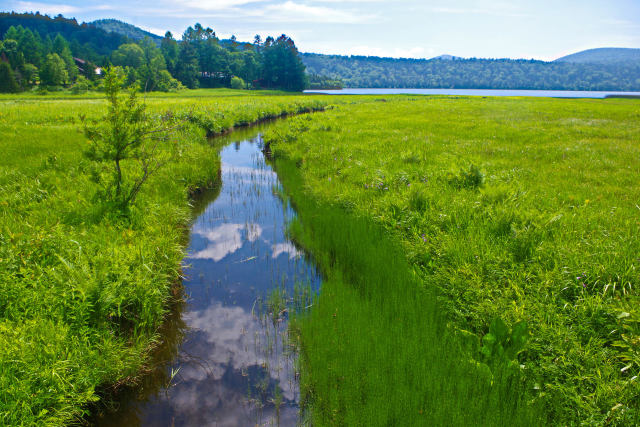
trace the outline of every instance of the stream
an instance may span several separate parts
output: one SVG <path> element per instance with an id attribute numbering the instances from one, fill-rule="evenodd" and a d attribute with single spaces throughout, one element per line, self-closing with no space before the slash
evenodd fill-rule
<path id="1" fill-rule="evenodd" d="M 286 223 L 296 213 L 276 195 L 282 191 L 276 174 L 266 162 L 261 150 L 263 125 L 233 132 L 224 137 L 221 153 L 221 186 L 215 191 L 203 194 L 195 204 L 187 256 L 184 260 L 184 302 L 176 304 L 162 330 L 163 344 L 154 352 L 155 369 L 143 378 L 138 386 L 119 393 L 111 408 L 94 421 L 98 426 L 215 426 L 300 425 L 298 376 L 295 351 L 287 340 L 289 308 L 296 306 L 305 309 L 311 295 L 319 289 L 321 279 L 314 265 L 286 236 Z"/>

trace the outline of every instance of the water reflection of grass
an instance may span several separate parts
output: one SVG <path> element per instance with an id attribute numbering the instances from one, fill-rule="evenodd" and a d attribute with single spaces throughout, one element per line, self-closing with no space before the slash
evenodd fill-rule
<path id="1" fill-rule="evenodd" d="M 280 410 L 285 401 L 282 391 L 282 386 L 290 390 L 297 390 L 300 375 L 298 359 L 299 345 L 299 335 L 295 333 L 295 327 L 290 327 L 289 320 L 293 316 L 299 316 L 310 308 L 313 293 L 310 282 L 297 282 L 289 288 L 283 284 L 277 284 L 264 296 L 257 299 L 252 311 L 254 315 L 260 322 L 262 330 L 260 340 L 256 340 L 256 349 L 265 359 L 263 366 L 266 372 L 271 372 L 270 377 L 275 378 L 286 379 L 287 384 L 277 383 L 273 384 L 263 381 L 255 381 L 255 387 L 260 393 L 252 393 L 250 388 L 249 401 L 257 408 L 263 408 L 268 405 L 272 405 L 275 409 L 275 417 L 272 421 L 279 425 Z M 296 402 L 286 402 L 291 405 Z"/>

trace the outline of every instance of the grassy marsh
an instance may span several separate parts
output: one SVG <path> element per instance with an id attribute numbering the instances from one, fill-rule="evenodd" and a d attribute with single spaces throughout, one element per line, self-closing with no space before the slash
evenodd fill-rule
<path id="1" fill-rule="evenodd" d="M 632 100 L 573 100 L 516 98 L 413 97 L 388 97 L 385 102 L 340 106 L 323 114 L 297 118 L 278 125 L 266 138 L 277 161 L 285 165 L 280 177 L 295 176 L 288 181 L 304 227 L 298 227 L 301 239 L 330 274 L 310 316 L 300 320 L 303 353 L 303 388 L 310 400 L 313 419 L 319 424 L 422 424 L 426 418 L 431 424 L 479 424 L 630 425 L 639 421 L 640 331 L 638 297 L 640 166 L 640 104 Z M 485 392 L 477 379 L 481 369 L 464 377 L 448 375 L 462 369 L 449 360 L 483 361 L 481 353 L 471 348 L 470 353 L 453 350 L 468 337 L 478 345 L 497 316 L 511 326 L 525 320 L 532 334 L 524 350 L 517 358 L 520 373 L 518 383 L 496 381 L 479 407 L 474 399 Z M 450 397 L 466 395 L 459 407 Z M 425 343 L 437 345 L 438 350 L 425 349 Z M 312 199 L 319 205 L 305 209 Z M 424 295 L 435 294 L 437 303 Z M 440 383 L 449 377 L 455 384 Z"/>
<path id="2" fill-rule="evenodd" d="M 291 334 L 301 343 L 302 387 L 311 421 L 319 425 L 472 425 L 631 425 L 640 418 L 640 314 L 637 295 L 639 242 L 640 106 L 635 100 L 561 100 L 557 99 L 378 96 L 331 98 L 338 105 L 323 113 L 296 117 L 276 125 L 266 136 L 286 191 L 300 214 L 290 231 L 313 255 L 328 279 L 307 314 L 297 314 Z M 208 145 L 204 136 L 260 120 L 315 109 L 328 98 L 225 90 L 197 91 L 146 97 L 150 112 L 192 112 L 198 119 L 179 136 L 181 156 L 151 179 L 128 219 L 109 215 L 95 206 L 78 116 L 99 117 L 105 106 L 104 100 L 63 94 L 0 96 L 0 136 L 4 155 L 0 160 L 0 392 L 0 424 L 62 424 L 76 421 L 98 397 L 97 386 L 132 381 L 144 365 L 180 272 L 190 211 L 189 192 L 212 185 L 219 173 L 218 144 Z M 493 319 L 502 317 L 512 335 L 519 321 L 526 321 L 530 334 L 524 350 L 508 363 L 498 363 L 480 352 Z"/>
<path id="3" fill-rule="evenodd" d="M 85 139 L 80 128 L 79 114 L 98 118 L 107 104 L 102 99 L 59 99 L 4 96 L 0 102 L 0 137 L 3 153 L 0 163 L 0 309 L 0 425 L 57 425 L 77 421 L 85 412 L 88 404 L 98 399 L 97 387 L 132 381 L 144 365 L 149 351 L 158 338 L 156 332 L 163 319 L 173 286 L 177 286 L 184 252 L 186 226 L 191 219 L 189 193 L 199 188 L 211 186 L 218 177 L 219 161 L 217 148 L 206 142 L 205 133 L 217 133 L 236 126 L 320 107 L 321 103 L 317 97 L 285 96 L 226 96 L 232 91 L 198 91 L 190 96 L 147 97 L 149 111 L 158 114 L 171 109 L 174 113 L 191 112 L 207 120 L 186 128 L 178 137 L 180 156 L 151 178 L 130 215 L 124 218 L 102 210 L 91 201 L 95 188 L 90 178 L 88 161 L 82 155 Z"/>

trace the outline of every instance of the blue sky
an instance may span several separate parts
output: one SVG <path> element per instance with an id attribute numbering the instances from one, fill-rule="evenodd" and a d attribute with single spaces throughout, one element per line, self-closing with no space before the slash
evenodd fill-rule
<path id="1" fill-rule="evenodd" d="M 239 40 L 251 40 L 255 34 L 276 36 L 284 32 L 293 38 L 301 51 L 308 52 L 427 58 L 443 54 L 467 57 L 533 58 L 549 60 L 584 49 L 599 47 L 640 47 L 640 0 L 353 0 L 173 0 L 111 1 L 85 0 L 63 2 L 58 0 L 33 2 L 27 1 L 0 0 L 0 10 L 31 11 L 75 17 L 81 22 L 102 18 L 116 18 L 161 35 L 170 29 L 178 38 L 187 26 L 199 22 L 214 29 L 224 39 L 235 33 Z"/>

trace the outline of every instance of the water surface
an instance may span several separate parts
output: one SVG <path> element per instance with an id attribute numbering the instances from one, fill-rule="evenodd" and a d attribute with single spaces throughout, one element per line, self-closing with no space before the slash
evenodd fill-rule
<path id="1" fill-rule="evenodd" d="M 277 196 L 279 186 L 277 176 L 264 159 L 258 130 L 253 129 L 227 137 L 235 141 L 221 150 L 222 182 L 219 193 L 205 195 L 202 203 L 194 208 L 199 215 L 192 224 L 184 281 L 185 302 L 174 312 L 163 332 L 165 342 L 156 358 L 159 368 L 146 377 L 139 387 L 121 395 L 114 411 L 97 420 L 97 425 L 124 426 L 220 426 L 297 425 L 299 394 L 294 354 L 286 338 L 288 312 L 280 301 L 301 294 L 301 288 L 311 293 L 319 288 L 320 278 L 314 267 L 285 235 L 285 223 L 296 213 Z"/>
<path id="2" fill-rule="evenodd" d="M 506 90 L 484 89 L 412 89 L 390 88 L 346 88 L 339 90 L 308 90 L 304 93 L 316 93 L 340 95 L 376 95 L 399 94 L 426 95 L 447 95 L 470 96 L 517 96 L 540 97 L 575 98 L 605 98 L 611 96 L 635 96 L 640 97 L 640 92 L 593 91 L 570 91 L 548 90 Z"/>

